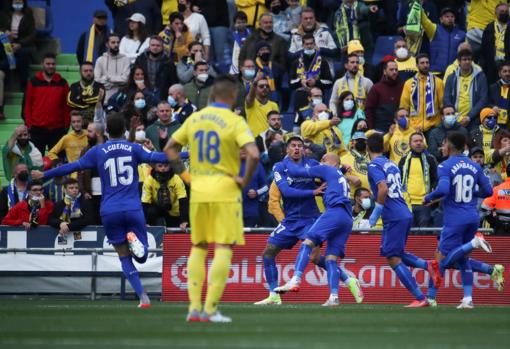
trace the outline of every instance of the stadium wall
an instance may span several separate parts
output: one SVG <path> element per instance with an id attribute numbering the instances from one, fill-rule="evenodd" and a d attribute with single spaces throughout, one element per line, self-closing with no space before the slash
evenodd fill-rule
<path id="1" fill-rule="evenodd" d="M 353 234 L 349 239 L 346 250 L 346 257 L 342 261 L 342 265 L 348 273 L 358 278 L 364 290 L 366 303 L 408 303 L 414 300 L 396 277 L 384 258 L 379 257 L 380 236 Z M 236 246 L 226 290 L 222 300 L 229 302 L 254 302 L 268 297 L 263 268 L 262 255 L 267 239 L 267 234 L 246 234 L 246 246 Z M 164 239 L 162 300 L 167 301 L 187 301 L 186 265 L 190 247 L 188 234 L 165 234 Z M 329 296 L 326 271 L 314 266 L 309 265 L 305 272 L 299 293 L 283 295 L 283 300 L 290 303 L 311 302 L 324 302 Z M 474 273 L 474 298 L 476 304 L 499 305 L 510 305 L 510 290 L 507 286 L 504 292 L 498 292 L 496 287 L 488 275 Z M 510 278 L 510 237 L 490 236 L 486 239 L 492 244 L 493 250 L 492 254 L 475 251 L 472 257 L 491 264 L 498 263 L 506 267 L 505 278 Z M 459 272 L 447 270 L 442 288 L 438 291 L 438 303 L 443 304 L 457 304 L 462 297 L 462 290 Z M 409 236 L 407 251 L 426 259 L 432 259 L 437 243 L 436 236 Z M 282 251 L 277 260 L 281 284 L 289 280 L 293 273 L 295 259 L 299 248 L 297 247 L 289 251 Z M 428 272 L 414 268 L 413 273 L 422 289 L 426 289 L 428 284 Z M 346 286 L 341 286 L 340 297 L 341 303 L 355 303 Z M 208 261 L 210 266 L 213 251 L 209 251 Z"/>

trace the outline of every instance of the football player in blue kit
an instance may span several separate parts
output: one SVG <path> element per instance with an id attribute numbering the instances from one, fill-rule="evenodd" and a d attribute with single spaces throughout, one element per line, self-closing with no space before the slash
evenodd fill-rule
<path id="1" fill-rule="evenodd" d="M 299 135 L 288 138 L 287 145 L 287 156 L 274 166 L 274 180 L 283 197 L 283 210 L 285 214 L 285 218 L 274 230 L 270 235 L 265 249 L 263 253 L 264 272 L 269 288 L 269 297 L 253 304 L 258 305 L 281 305 L 281 297 L 274 290 L 278 285 L 278 271 L 275 259 L 282 249 L 291 249 L 300 240 L 305 239 L 305 234 L 313 224 L 320 214 L 314 197 L 323 194 L 325 185 L 317 186 L 312 178 L 288 175 L 288 166 L 292 164 L 296 167 L 307 168 L 319 165 L 318 161 L 312 159 L 304 158 L 303 140 Z M 339 269 L 340 279 L 346 283 L 357 302 L 362 302 L 362 293 L 357 279 L 348 276 L 343 270 Z M 320 255 L 318 247 L 312 254 L 312 261 L 326 270 L 325 257 Z"/>
<path id="2" fill-rule="evenodd" d="M 349 198 L 350 186 L 339 168 L 340 160 L 336 154 L 327 153 L 322 157 L 322 165 L 305 168 L 296 166 L 292 164 L 288 164 L 288 174 L 293 177 L 314 178 L 321 178 L 327 185 L 323 199 L 326 210 L 315 222 L 306 233 L 295 263 L 295 271 L 293 277 L 284 285 L 275 289 L 276 293 L 295 292 L 299 291 L 302 275 L 309 261 L 312 250 L 327 240 L 327 245 L 325 253 L 325 260 L 330 296 L 323 306 L 339 306 L 338 292 L 340 275 L 337 260 L 344 257 L 345 245 L 351 232 L 353 223 L 351 203 Z"/>
<path id="3" fill-rule="evenodd" d="M 488 179 L 484 174 L 482 168 L 463 154 L 466 146 L 466 138 L 461 132 L 450 132 L 443 147 L 443 155 L 449 158 L 438 166 L 438 175 L 439 181 L 436 190 L 425 196 L 424 205 L 441 198 L 443 202 L 444 218 L 444 224 L 440 237 L 438 249 L 440 253 L 439 260 L 441 276 L 447 268 L 456 268 L 460 270 L 464 294 L 462 301 L 458 308 L 473 308 L 472 296 L 473 274 L 472 260 L 468 256 L 474 248 L 480 248 L 489 253 L 492 251 L 490 244 L 485 240 L 482 234 L 476 232 L 479 226 L 479 214 L 477 208 L 477 198 L 484 198 L 492 195 L 492 188 Z M 437 287 L 429 286 L 428 298 L 434 301 Z M 475 260 L 477 267 L 479 262 Z"/>
<path id="4" fill-rule="evenodd" d="M 412 226 L 413 218 L 410 210 L 403 197 L 400 170 L 395 164 L 383 155 L 383 134 L 375 133 L 368 137 L 367 144 L 371 161 L 368 167 L 368 178 L 375 201 L 375 207 L 369 219 L 369 223 L 372 227 L 376 225 L 378 219 L 382 216 L 383 226 L 380 254 L 387 258 L 389 264 L 402 283 L 415 298 L 413 302 L 405 307 L 425 307 L 429 305 L 407 265 L 427 270 L 433 280 L 436 280 L 436 274 L 440 272 L 437 263 L 428 262 L 412 254 L 405 251 L 408 234 Z"/>
<path id="5" fill-rule="evenodd" d="M 140 299 L 139 308 L 150 308 L 150 300 L 143 288 L 137 270 L 132 261 L 133 258 L 139 263 L 144 263 L 148 255 L 148 244 L 145 219 L 142 208 L 138 186 L 138 163 L 168 163 L 167 154 L 160 152 L 150 152 L 138 144 L 128 142 L 123 139 L 125 132 L 125 120 L 122 114 L 114 114 L 107 117 L 107 130 L 109 134 L 110 140 L 103 144 L 94 146 L 83 156 L 75 162 L 58 167 L 45 172 L 33 171 L 32 176 L 39 179 L 44 175 L 43 180 L 66 175 L 70 173 L 87 169 L 96 168 L 100 176 L 102 191 L 101 207 L 100 212 L 103 224 L 109 243 L 113 245 L 119 257 L 123 272 Z"/>

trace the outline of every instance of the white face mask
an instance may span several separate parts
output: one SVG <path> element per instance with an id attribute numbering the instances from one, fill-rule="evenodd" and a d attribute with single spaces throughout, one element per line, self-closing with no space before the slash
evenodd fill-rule
<path id="1" fill-rule="evenodd" d="M 329 120 L 329 113 L 325 111 L 318 113 L 318 120 L 320 121 Z"/>
<path id="2" fill-rule="evenodd" d="M 208 78 L 209 75 L 206 73 L 202 74 L 198 74 L 196 78 L 198 78 L 196 79 L 202 82 L 205 82 Z"/>
<path id="3" fill-rule="evenodd" d="M 41 198 L 41 196 L 35 195 L 30 198 L 34 201 L 39 201 Z"/>
<path id="4" fill-rule="evenodd" d="M 363 65 L 365 64 L 365 60 L 364 56 L 359 56 L 359 65 Z"/>
<path id="5" fill-rule="evenodd" d="M 144 80 L 134 80 L 135 84 L 143 84 L 144 82 Z"/>
<path id="6" fill-rule="evenodd" d="M 361 205 L 364 210 L 368 210 L 371 206 L 371 199 L 369 198 L 363 198 L 361 204 Z"/>
<path id="7" fill-rule="evenodd" d="M 352 100 L 344 100 L 343 103 L 343 109 L 346 111 L 351 111 L 353 109 L 354 105 L 354 101 Z"/>
<path id="8" fill-rule="evenodd" d="M 322 98 L 312 98 L 312 105 L 314 106 L 318 105 L 322 103 Z"/>
<path id="9" fill-rule="evenodd" d="M 146 138 L 146 134 L 144 130 L 139 130 L 135 132 L 135 140 L 138 141 L 144 141 Z"/>
<path id="10" fill-rule="evenodd" d="M 397 58 L 402 59 L 404 59 L 408 57 L 408 50 L 402 46 L 395 51 Z"/>

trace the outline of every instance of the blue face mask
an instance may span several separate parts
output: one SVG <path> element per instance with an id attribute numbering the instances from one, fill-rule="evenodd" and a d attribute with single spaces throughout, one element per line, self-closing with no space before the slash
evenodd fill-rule
<path id="1" fill-rule="evenodd" d="M 144 99 L 139 99 L 134 101 L 134 106 L 138 109 L 143 109 L 146 105 L 146 103 Z"/>
<path id="2" fill-rule="evenodd" d="M 487 122 L 486 123 L 486 127 L 491 130 L 495 128 L 497 124 L 497 122 L 496 118 L 492 117 L 493 118 L 488 118 Z"/>
<path id="3" fill-rule="evenodd" d="M 171 107 L 175 107 L 177 105 L 177 101 L 171 96 L 168 96 L 167 100 Z"/>
<path id="4" fill-rule="evenodd" d="M 16 11 L 21 11 L 23 9 L 24 5 L 21 3 L 15 3 L 17 4 L 12 4 L 12 8 Z"/>
<path id="5" fill-rule="evenodd" d="M 408 119 L 406 117 L 403 117 L 399 118 L 397 123 L 400 128 L 405 130 L 406 128 L 407 130 L 408 124 Z"/>
<path id="6" fill-rule="evenodd" d="M 250 80 L 254 78 L 256 74 L 255 69 L 245 69 L 243 74 L 246 79 Z"/>
<path id="7" fill-rule="evenodd" d="M 315 54 L 315 49 L 304 49 L 303 51 L 305 55 L 306 55 L 310 56 Z"/>
<path id="8" fill-rule="evenodd" d="M 444 122 L 445 127 L 447 128 L 451 128 L 455 125 L 456 121 L 457 118 L 455 114 L 447 114 L 449 115 L 445 115 Z"/>

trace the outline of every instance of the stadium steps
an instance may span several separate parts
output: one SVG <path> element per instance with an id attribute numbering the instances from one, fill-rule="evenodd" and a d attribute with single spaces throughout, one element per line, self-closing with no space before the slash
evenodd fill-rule
<path id="1" fill-rule="evenodd" d="M 23 124 L 23 120 L 21 118 L 21 114 L 23 99 L 23 92 L 12 92 L 10 91 L 5 93 L 4 110 L 6 121 L 0 121 L 0 147 L 3 147 L 8 139 L 12 134 L 17 126 Z M 71 84 L 79 80 L 80 79 L 79 66 L 75 54 L 59 54 L 57 57 L 57 71 Z M 2 186 L 6 185 L 7 181 L 5 177 L 3 166 L 3 161 L 0 160 L 0 185 Z M 42 65 L 30 65 L 31 76 L 42 69 Z"/>

